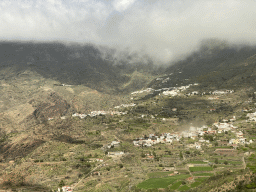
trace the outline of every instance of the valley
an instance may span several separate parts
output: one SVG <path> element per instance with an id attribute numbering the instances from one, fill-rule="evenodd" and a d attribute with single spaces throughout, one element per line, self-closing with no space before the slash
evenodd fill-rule
<path id="1" fill-rule="evenodd" d="M 240 50 L 227 56 L 215 55 L 205 55 L 188 59 L 173 65 L 162 72 L 156 69 L 150 71 L 146 65 L 138 69 L 136 65 L 125 68 L 108 63 L 97 56 L 97 50 L 89 47 L 79 48 L 80 53 L 88 53 L 77 60 L 72 59 L 72 48 L 62 48 L 62 55 L 52 54 L 49 50 L 57 52 L 61 44 L 42 50 L 39 45 L 34 45 L 35 54 L 32 49 L 29 56 L 23 55 L 5 58 L 1 61 L 0 82 L 0 189 L 4 191 L 70 191 L 212 191 L 231 191 L 252 190 L 256 188 L 255 183 L 256 119 L 255 80 L 255 48 Z M 210 68 L 200 74 L 200 65 L 203 61 Z M 31 46 L 19 44 L 24 49 Z M 240 53 L 240 60 L 235 60 Z"/>

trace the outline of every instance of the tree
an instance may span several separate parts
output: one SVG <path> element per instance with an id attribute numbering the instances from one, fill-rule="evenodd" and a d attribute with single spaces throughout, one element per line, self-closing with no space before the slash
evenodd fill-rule
<path id="1" fill-rule="evenodd" d="M 179 154 L 181 160 L 182 158 L 183 160 L 183 155 L 181 151 L 180 152 L 180 156 Z"/>
<path id="2" fill-rule="evenodd" d="M 224 161 L 224 164 L 227 165 L 228 163 L 228 161 Z"/>
<path id="3" fill-rule="evenodd" d="M 216 164 L 220 163 L 218 162 L 218 158 L 215 159 L 215 164 Z"/>
<path id="4" fill-rule="evenodd" d="M 141 156 L 143 158 L 147 157 L 146 156 L 142 151 Z"/>

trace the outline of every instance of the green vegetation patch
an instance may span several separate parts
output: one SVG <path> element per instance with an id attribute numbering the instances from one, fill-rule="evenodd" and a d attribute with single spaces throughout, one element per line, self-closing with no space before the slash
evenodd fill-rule
<path id="1" fill-rule="evenodd" d="M 189 162 L 189 164 L 207 164 L 207 162 L 199 161 L 193 161 Z"/>
<path id="2" fill-rule="evenodd" d="M 196 179 L 195 180 L 195 181 L 200 182 L 201 182 L 209 178 L 210 177 L 201 177 Z"/>
<path id="3" fill-rule="evenodd" d="M 193 188 L 198 186 L 202 183 L 200 182 L 195 182 L 191 184 L 191 188 Z"/>
<path id="4" fill-rule="evenodd" d="M 172 171 L 170 172 L 153 172 L 148 174 L 149 177 L 152 178 L 157 178 L 166 177 L 170 174 L 174 172 Z"/>
<path id="5" fill-rule="evenodd" d="M 224 163 L 224 165 L 226 161 L 229 165 L 230 164 L 241 165 L 243 163 L 240 161 L 231 161 L 227 160 L 229 161 L 223 160 L 219 160 L 219 163 Z"/>
<path id="6" fill-rule="evenodd" d="M 175 183 L 170 187 L 171 190 L 175 190 L 179 188 L 182 183 L 182 181 L 179 181 Z"/>
<path id="7" fill-rule="evenodd" d="M 182 186 L 177 190 L 182 191 L 186 191 L 190 189 L 191 188 L 186 185 L 184 185 Z"/>
<path id="8" fill-rule="evenodd" d="M 192 172 L 205 171 L 213 171 L 213 168 L 211 167 L 191 167 L 188 169 Z"/>
<path id="9" fill-rule="evenodd" d="M 252 154 L 248 159 L 247 167 L 253 171 L 255 174 L 256 172 L 256 155 L 254 154 Z"/>
<path id="10" fill-rule="evenodd" d="M 213 176 L 215 174 L 213 173 L 196 173 L 192 175 L 196 176 Z"/>
<path id="11" fill-rule="evenodd" d="M 149 189 L 161 188 L 165 188 L 169 186 L 169 185 L 174 183 L 175 181 L 179 180 L 183 180 L 189 177 L 191 175 L 179 175 L 175 176 L 172 176 L 160 178 L 151 178 L 142 182 L 137 185 L 138 188 Z"/>

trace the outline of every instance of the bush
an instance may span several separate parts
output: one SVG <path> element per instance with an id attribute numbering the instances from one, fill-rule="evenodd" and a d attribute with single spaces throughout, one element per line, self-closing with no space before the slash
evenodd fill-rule
<path id="1" fill-rule="evenodd" d="M 59 186 L 60 188 L 64 186 L 65 186 L 65 184 L 63 180 L 61 180 L 59 184 Z"/>
<path id="2" fill-rule="evenodd" d="M 36 159 L 38 160 L 34 160 L 35 163 L 42 162 L 43 162 L 42 158 L 41 160 Z"/>
<path id="3" fill-rule="evenodd" d="M 181 151 L 180 152 L 180 156 L 179 154 L 181 160 L 182 158 L 183 160 L 183 155 Z"/>

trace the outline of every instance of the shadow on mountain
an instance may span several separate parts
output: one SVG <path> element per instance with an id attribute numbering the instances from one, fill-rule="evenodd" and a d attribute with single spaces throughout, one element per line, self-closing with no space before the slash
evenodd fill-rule
<path id="1" fill-rule="evenodd" d="M 181 80 L 188 79 L 196 81 L 203 86 L 219 88 L 237 87 L 250 84 L 255 82 L 256 78 L 255 74 L 256 58 L 255 56 L 256 52 L 256 46 L 248 46 L 246 45 L 238 47 L 227 46 L 221 47 L 215 45 L 211 47 L 203 44 L 199 51 L 195 52 L 184 59 L 167 68 L 166 73 L 174 73 L 170 77 L 172 80 L 172 85 L 176 83 L 180 83 Z"/>
<path id="2" fill-rule="evenodd" d="M 78 140 L 71 137 L 72 136 L 64 135 L 64 134 L 60 136 L 55 139 L 55 140 L 67 143 L 74 144 L 85 144 L 86 142 L 82 140 Z"/>
<path id="3" fill-rule="evenodd" d="M 10 67 L 18 73 L 28 69 L 35 71 L 44 77 L 53 79 L 58 81 L 62 84 L 77 85 L 84 85 L 99 91 L 119 91 L 118 87 L 129 80 L 130 78 L 124 75 L 120 74 L 120 69 L 114 65 L 109 61 L 102 58 L 100 51 L 91 45 L 86 45 L 82 46 L 76 45 L 66 45 L 58 43 L 31 43 L 33 42 L 25 43 L 3 42 L 0 45 L 0 54 L 1 62 L 0 64 L 1 68 Z"/>
<path id="4" fill-rule="evenodd" d="M 39 184 L 31 184 L 23 181 L 24 179 L 25 178 L 20 178 L 17 181 L 13 180 L 13 176 L 11 181 L 11 179 L 3 182 L 0 186 L 0 188 L 4 188 L 7 192 L 7 190 L 16 191 L 28 191 L 26 192 L 33 191 L 42 192 L 51 191 L 51 189 L 47 187 L 43 186 Z"/>
<path id="5" fill-rule="evenodd" d="M 11 159 L 20 158 L 24 157 L 33 151 L 44 143 L 45 143 L 45 141 L 37 139 L 38 140 L 33 140 L 29 142 L 24 143 L 20 144 L 11 144 L 6 142 L 2 143 L 1 142 L 0 149 L 0 153 L 2 158 L 7 159 Z M 25 142 L 25 140 L 23 141 Z"/>

